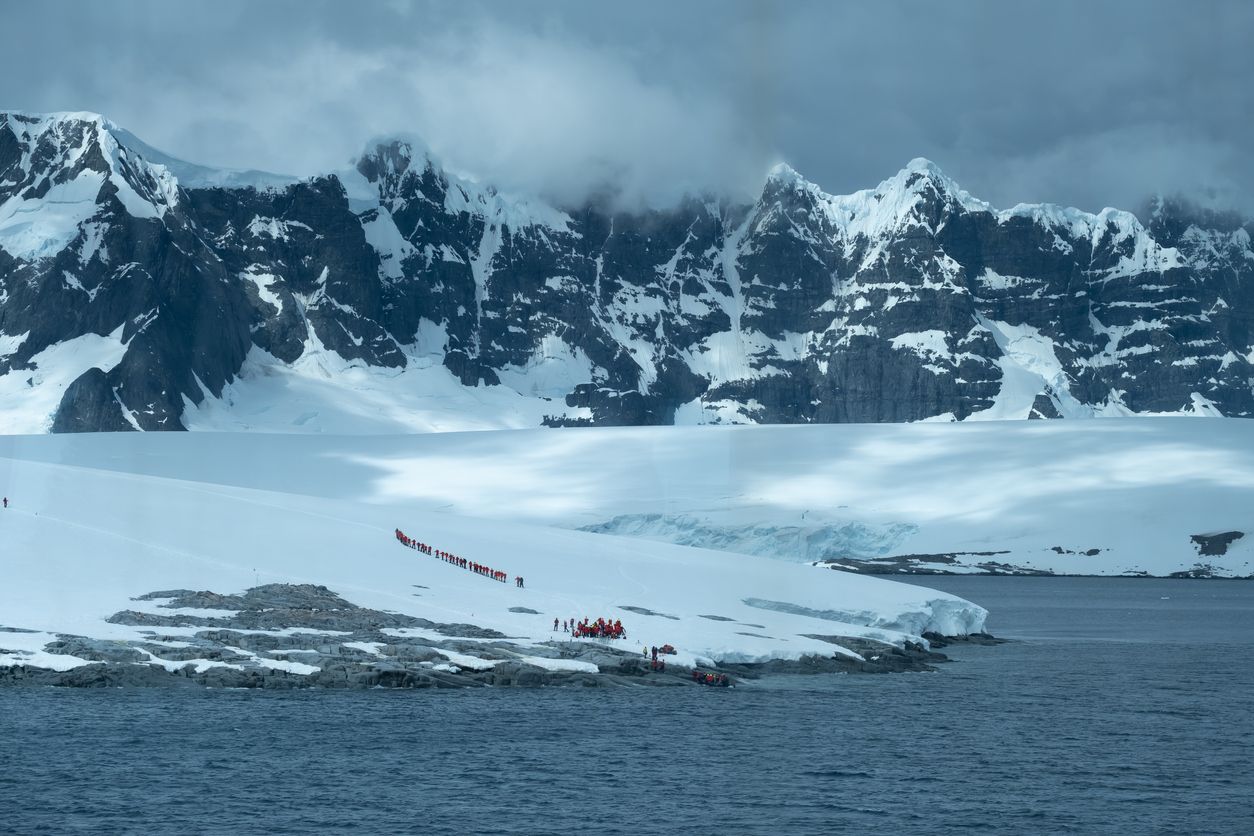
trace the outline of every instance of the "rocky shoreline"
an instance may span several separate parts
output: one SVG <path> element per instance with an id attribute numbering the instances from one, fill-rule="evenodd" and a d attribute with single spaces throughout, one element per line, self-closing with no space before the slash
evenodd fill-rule
<path id="1" fill-rule="evenodd" d="M 62 670 L 23 664 L 0 666 L 0 687 L 43 686 L 72 687 L 196 687 L 282 689 L 449 688 L 568 686 L 699 687 L 691 667 L 669 665 L 657 672 L 647 658 L 598 641 L 554 641 L 524 645 L 498 632 L 467 624 L 443 624 L 407 615 L 358 607 L 322 586 L 273 584 L 236 596 L 186 590 L 159 591 L 138 597 L 137 602 L 165 601 L 155 607 L 179 612 L 121 611 L 107 621 L 140 628 L 143 639 L 122 641 L 61 634 L 42 650 L 87 662 Z M 904 648 L 868 639 L 838 636 L 810 636 L 853 652 L 752 664 L 720 663 L 697 671 L 728 675 L 732 684 L 773 674 L 931 672 L 950 659 L 934 648 L 958 641 L 992 645 L 1002 641 L 986 634 L 953 638 L 926 634 L 930 646 L 906 641 Z M 4 635 L 29 631 L 0 627 L 0 654 L 33 655 L 28 651 L 4 650 Z M 188 614 L 187 609 L 211 611 L 215 614 Z"/>

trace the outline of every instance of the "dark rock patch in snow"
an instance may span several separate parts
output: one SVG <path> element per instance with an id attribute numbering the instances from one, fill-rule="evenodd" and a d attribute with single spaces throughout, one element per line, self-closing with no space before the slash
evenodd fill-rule
<path id="1" fill-rule="evenodd" d="M 1220 556 L 1225 555 L 1230 544 L 1244 536 L 1244 532 L 1238 531 L 1230 531 L 1222 533 L 1203 535 L 1192 535 L 1191 538 L 1200 556 Z"/>
<path id="2" fill-rule="evenodd" d="M 249 589 L 244 595 L 223 595 L 209 591 L 191 592 L 180 589 L 170 602 L 161 606 L 168 608 L 190 608 L 247 611 L 261 611 L 275 609 L 294 609 L 316 611 L 338 611 L 358 608 L 323 586 L 312 585 L 270 584 Z M 152 593 L 154 598 L 169 597 L 166 593 Z M 137 600 L 151 600 L 146 597 Z"/>
<path id="3" fill-rule="evenodd" d="M 680 620 L 678 616 L 663 613 L 655 612 L 646 608 L 633 606 L 619 606 L 620 609 L 641 615 L 650 616 L 656 616 L 674 620 Z"/>
<path id="4" fill-rule="evenodd" d="M 273 584 L 250 589 L 244 595 L 224 595 L 208 591 L 176 595 L 172 601 L 160 606 L 168 608 L 201 608 L 237 611 L 228 616 L 200 616 L 185 614 L 164 614 L 127 610 L 115 614 L 108 619 L 109 623 L 150 627 L 197 627 L 244 630 L 279 630 L 294 628 L 351 633 L 389 629 L 417 628 L 432 630 L 443 635 L 486 639 L 506 637 L 501 632 L 468 624 L 443 624 L 398 613 L 390 613 L 358 607 L 322 586 L 306 585 Z M 152 600 L 170 597 L 168 592 L 152 593 Z"/>
<path id="5" fill-rule="evenodd" d="M 1179 579 L 1207 579 L 1219 577 L 1217 574 L 1216 567 L 1210 564 L 1201 563 L 1197 563 L 1192 569 L 1172 573 L 1167 577 Z"/>
<path id="6" fill-rule="evenodd" d="M 179 589 L 177 590 L 168 590 L 156 591 L 144 594 L 131 599 L 134 601 L 142 601 L 161 600 L 178 598 L 186 596 L 192 596 L 197 593 L 193 590 Z"/>
<path id="7" fill-rule="evenodd" d="M 954 574 L 1019 575 L 1053 575 L 1050 571 L 989 560 L 976 560 L 972 558 L 986 558 L 1011 552 L 1003 550 L 982 552 L 962 552 L 931 554 L 911 554 L 863 559 L 843 557 L 820 561 L 831 568 L 869 574 L 948 575 Z M 1101 550 L 1091 550 L 1083 554 L 1093 555 Z"/>
<path id="8" fill-rule="evenodd" d="M 112 383 L 104 371 L 97 367 L 93 367 L 82 374 L 68 386 L 56 411 L 51 430 L 56 433 L 136 431 L 136 427 L 127 420 L 121 403 L 116 393 L 116 384 Z"/>
<path id="9" fill-rule="evenodd" d="M 1050 397 L 1045 393 L 1041 393 L 1036 396 L 1028 416 L 1029 419 L 1059 419 L 1064 417 L 1059 411 Z"/>

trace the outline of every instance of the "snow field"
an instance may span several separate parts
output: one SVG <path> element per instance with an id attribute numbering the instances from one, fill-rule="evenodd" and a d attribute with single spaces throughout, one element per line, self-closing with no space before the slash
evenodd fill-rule
<path id="1" fill-rule="evenodd" d="M 599 531 L 802 562 L 823 559 L 824 551 L 860 558 L 894 555 L 1005 551 L 988 559 L 1068 574 L 1170 573 L 1209 563 L 1218 575 L 1254 575 L 1254 421 L 1140 418 L 1097 421 L 1036 421 L 959 424 L 603 428 L 386 436 L 314 436 L 210 433 L 0 437 L 0 456 L 96 468 L 535 525 Z M 1247 532 L 1221 556 L 1200 556 L 1190 537 L 1233 530 Z M 400 517 L 389 524 L 431 543 Z"/>
<path id="2" fill-rule="evenodd" d="M 804 635 L 870 636 L 899 644 L 928 628 L 950 633 L 980 630 L 987 612 L 954 596 L 882 580 L 760 558 L 521 523 L 423 511 L 415 507 L 267 491 L 6 457 L 0 459 L 0 488 L 11 502 L 0 514 L 0 626 L 39 633 L 0 632 L 0 664 L 68 664 L 71 660 L 41 652 L 58 633 L 121 641 L 142 639 L 152 630 L 107 623 L 106 618 L 123 609 L 178 613 L 131 599 L 154 590 L 186 588 L 231 593 L 269 582 L 322 584 L 355 604 L 451 623 L 471 623 L 503 632 L 522 645 L 552 640 L 552 619 L 621 618 L 629 634 L 623 647 L 634 649 L 669 643 L 679 648 L 678 663 L 719 660 L 744 662 L 841 651 L 831 644 Z M 526 588 L 498 583 L 400 545 L 393 534 L 396 526 L 433 546 L 526 578 Z M 164 436 L 135 436 L 132 443 L 154 442 L 153 450 L 131 461 L 170 464 L 160 453 Z M 192 635 L 200 628 L 161 628 L 161 635 Z M 300 672 L 299 661 L 265 665 Z M 191 444 L 224 436 L 184 435 Z M 510 612 L 511 606 L 535 609 L 540 615 Z M 216 456 L 211 444 L 192 458 Z M 659 613 L 652 616 L 622 609 L 628 606 Z M 473 665 L 473 661 L 450 658 L 450 665 Z M 549 660 L 537 664 L 571 666 L 568 662 Z M 78 441 L 110 441 L 108 435 Z"/>
<path id="3" fill-rule="evenodd" d="M 349 362 L 319 345 L 307 344 L 305 353 L 293 364 L 284 364 L 254 345 L 237 377 L 225 387 L 220 399 L 207 394 L 198 406 L 185 399 L 184 424 L 189 430 L 227 432 L 396 434 L 534 428 L 548 415 L 590 418 L 590 410 L 567 408 L 562 395 L 547 401 L 542 390 L 569 382 L 568 367 L 559 360 L 538 360 L 536 368 L 503 373 L 511 381 L 534 392 L 528 397 L 506 386 L 465 386 L 441 364 L 445 339 L 440 329 L 424 321 L 432 345 L 422 338 L 408 349 L 408 366 L 399 370 L 364 366 L 362 362 Z"/>
<path id="4" fill-rule="evenodd" d="M 632 648 L 671 643 L 682 651 L 677 661 L 747 661 L 839 650 L 804 635 L 876 636 L 898 642 L 927 630 L 957 634 L 980 629 L 984 611 L 957 598 L 872 577 L 804 565 L 832 553 L 864 558 L 997 551 L 997 555 L 925 562 L 950 571 L 973 571 L 985 560 L 1068 574 L 1168 574 L 1207 565 L 1217 576 L 1254 574 L 1254 422 L 1140 419 L 959 424 L 621 428 L 362 436 L 202 433 L 0 436 L 0 490 L 12 503 L 0 517 L 0 626 L 40 632 L 0 634 L 0 659 L 54 665 L 68 662 L 41 649 L 59 633 L 131 641 L 142 631 L 104 621 L 124 608 L 163 612 L 133 598 L 153 590 L 187 588 L 233 593 L 271 582 L 322 584 L 356 604 L 452 623 L 472 623 L 535 643 L 552 639 L 552 619 L 622 618 Z M 396 527 L 427 544 L 527 579 L 525 590 L 489 580 L 397 544 Z M 1202 556 L 1191 537 L 1243 531 L 1222 556 Z"/>

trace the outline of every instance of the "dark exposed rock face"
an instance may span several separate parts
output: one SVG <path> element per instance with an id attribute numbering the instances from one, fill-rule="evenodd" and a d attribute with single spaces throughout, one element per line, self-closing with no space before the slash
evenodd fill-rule
<path id="1" fill-rule="evenodd" d="M 593 205 L 562 211 L 450 178 L 420 150 L 398 141 L 372 148 L 349 175 L 320 177 L 279 188 L 189 188 L 130 148 L 105 120 L 0 115 L 0 371 L 29 377 L 30 387 L 67 386 L 44 430 L 182 430 L 185 408 L 222 395 L 250 356 L 262 364 L 286 364 L 322 352 L 387 374 L 433 357 L 464 385 L 508 386 L 527 396 L 553 399 L 548 425 L 739 421 L 780 422 L 904 421 L 938 417 L 1050 418 L 1186 410 L 1233 416 L 1254 416 L 1254 260 L 1248 221 L 1159 200 L 1146 211 L 1149 226 L 1112 209 L 1095 216 L 1043 205 L 998 212 L 973 199 L 923 160 L 875 188 L 849 197 L 830 197 L 786 168 L 776 169 L 753 205 L 694 197 L 669 210 L 627 214 Z M 93 334 L 99 359 L 78 360 L 70 382 L 53 384 L 40 351 Z M 21 227 L 10 219 L 51 205 L 71 207 L 72 224 Z M 533 375 L 545 363 L 561 374 Z"/>
<path id="2" fill-rule="evenodd" d="M 132 431 L 136 428 L 126 420 L 122 405 L 109 381 L 108 375 L 97 367 L 92 367 L 81 375 L 68 387 L 53 418 L 52 433 Z"/>
<path id="3" fill-rule="evenodd" d="M 1191 539 L 1201 556 L 1221 556 L 1225 554 L 1231 543 L 1243 537 L 1245 532 L 1237 531 L 1228 532 L 1206 535 L 1192 535 Z"/>

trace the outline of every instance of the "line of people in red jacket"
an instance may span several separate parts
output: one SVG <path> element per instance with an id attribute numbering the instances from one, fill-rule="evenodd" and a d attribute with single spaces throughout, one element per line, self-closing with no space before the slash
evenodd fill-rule
<path id="1" fill-rule="evenodd" d="M 429 546 L 419 542 L 407 536 L 398 528 L 396 531 L 396 537 L 403 545 L 420 551 L 427 554 L 433 554 L 433 549 Z"/>
<path id="2" fill-rule="evenodd" d="M 436 557 L 458 567 L 466 569 L 499 582 L 506 582 L 507 574 L 437 549 L 408 537 L 398 528 L 395 533 L 399 542 L 406 546 Z M 518 582 L 516 578 L 517 585 L 522 585 Z"/>

